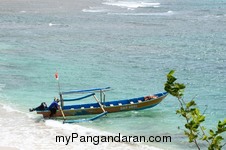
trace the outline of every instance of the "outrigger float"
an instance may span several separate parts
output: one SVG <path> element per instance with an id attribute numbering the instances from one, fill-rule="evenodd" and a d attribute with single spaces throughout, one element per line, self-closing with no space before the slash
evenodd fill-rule
<path id="1" fill-rule="evenodd" d="M 145 109 L 153 107 L 157 105 L 166 97 L 168 93 L 167 92 L 157 93 L 157 94 L 140 97 L 128 99 L 120 100 L 115 100 L 106 102 L 105 97 L 105 92 L 110 90 L 110 86 L 105 88 L 95 88 L 83 90 L 75 90 L 64 92 L 59 92 L 61 105 L 61 109 L 57 111 L 54 117 L 63 117 L 64 119 L 64 123 L 75 123 L 88 121 L 92 121 L 104 116 L 108 113 L 123 112 L 123 111 L 140 110 Z M 65 102 L 68 102 L 81 100 L 93 96 L 96 101 L 96 103 L 79 104 L 73 105 L 64 105 Z M 93 117 L 88 119 L 72 120 L 68 120 L 67 118 L 72 116 L 87 115 L 93 115 L 91 114 L 97 115 Z M 72 94 L 74 93 L 84 94 L 87 93 L 84 96 L 76 98 L 64 98 L 64 95 Z M 46 118 L 50 116 L 50 111 L 46 109 L 46 110 L 41 111 L 37 111 L 37 114 L 42 114 L 44 118 Z M 96 97 L 96 93 L 100 94 L 99 99 Z"/>

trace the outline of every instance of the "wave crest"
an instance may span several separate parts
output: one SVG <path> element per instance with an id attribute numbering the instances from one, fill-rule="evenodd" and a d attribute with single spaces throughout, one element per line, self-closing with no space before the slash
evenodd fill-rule
<path id="1" fill-rule="evenodd" d="M 106 5 L 117 6 L 122 8 L 133 9 L 139 8 L 154 7 L 160 7 L 160 3 L 156 3 L 142 2 L 136 2 L 120 1 L 110 1 L 108 2 L 107 2 L 102 3 Z"/>

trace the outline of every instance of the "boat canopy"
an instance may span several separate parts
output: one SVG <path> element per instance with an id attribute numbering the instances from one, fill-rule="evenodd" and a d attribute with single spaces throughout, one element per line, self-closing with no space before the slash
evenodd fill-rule
<path id="1" fill-rule="evenodd" d="M 75 101 L 84 99 L 91 96 L 95 95 L 95 93 L 92 93 L 81 97 L 75 98 L 63 98 L 64 101 Z"/>
<path id="2" fill-rule="evenodd" d="M 61 92 L 62 95 L 76 93 L 81 93 L 94 92 L 98 92 L 110 90 L 110 87 L 106 87 L 104 88 L 95 88 L 80 90 L 74 90 L 63 92 Z"/>

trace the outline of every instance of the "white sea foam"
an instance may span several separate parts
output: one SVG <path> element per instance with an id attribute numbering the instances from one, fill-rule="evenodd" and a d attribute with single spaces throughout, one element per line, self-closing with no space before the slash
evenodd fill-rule
<path id="1" fill-rule="evenodd" d="M 71 135 L 72 133 L 76 133 L 80 136 L 113 136 L 118 134 L 114 134 L 107 132 L 94 129 L 81 126 L 78 124 L 62 124 L 62 122 L 52 120 L 48 120 L 46 121 L 45 122 L 46 127 L 47 126 L 63 132 L 62 134 L 65 135 Z M 161 150 L 158 148 L 141 144 L 126 143 L 122 143 L 118 142 L 114 143 L 110 142 L 111 143 L 105 142 L 107 143 L 100 143 L 97 145 L 95 145 L 90 141 L 86 143 L 82 143 L 78 140 L 76 141 L 73 142 L 75 143 L 70 143 L 70 145 L 76 145 L 76 148 L 80 147 L 83 149 L 103 150 L 108 149 L 112 150 L 116 149 L 121 150 L 131 150 L 129 149 L 137 150 L 142 149 L 146 150 L 150 149 L 155 150 Z"/>
<path id="2" fill-rule="evenodd" d="M 28 11 L 20 11 L 20 13 L 26 13 Z"/>
<path id="3" fill-rule="evenodd" d="M 63 27 L 67 27 L 69 26 L 65 24 L 61 24 L 51 23 L 51 21 L 48 25 L 50 26 L 48 27 L 56 26 Z"/>
<path id="4" fill-rule="evenodd" d="M 141 144 L 126 143 L 114 142 L 101 142 L 96 146 L 92 141 L 82 142 L 78 139 L 71 141 L 66 145 L 66 141 L 61 140 L 61 142 L 56 142 L 56 136 L 70 136 L 74 133 L 76 133 L 80 136 L 107 136 L 109 135 L 114 136 L 114 134 L 99 130 L 85 127 L 78 124 L 63 124 L 62 121 L 50 120 L 40 121 L 36 122 L 34 118 L 32 119 L 25 114 L 28 114 L 15 110 L 9 106 L 4 105 L 0 105 L 0 126 L 1 126 L 0 130 L 1 134 L 0 135 L 1 140 L 0 143 L 0 147 L 3 146 L 7 147 L 11 146 L 22 150 L 37 149 L 53 149 L 57 150 L 66 149 L 80 149 L 87 150 L 91 149 L 96 150 L 103 150 L 107 149 L 112 150 L 116 149 L 119 150 L 128 150 L 132 149 L 135 150 L 144 149 L 160 150 L 157 148 Z"/>
<path id="5" fill-rule="evenodd" d="M 96 13 L 102 12 L 106 12 L 109 10 L 99 7 L 89 7 L 88 9 L 84 9 L 81 11 L 86 12 L 90 12 L 93 13 L 91 12 Z"/>
<path id="6" fill-rule="evenodd" d="M 141 7 L 139 8 L 152 7 L 160 7 L 160 3 L 154 3 L 142 2 L 138 2 L 122 1 L 110 1 L 102 3 L 106 5 L 117 6 L 122 8 L 133 9 L 137 8 Z"/>
<path id="7" fill-rule="evenodd" d="M 151 13 L 107 13 L 110 15 L 117 15 L 132 16 L 169 16 L 175 14 L 173 11 L 168 11 L 166 12 Z"/>
<path id="8" fill-rule="evenodd" d="M 61 24 L 59 24 L 49 23 L 50 28 L 52 26 L 56 26 Z"/>
<path id="9" fill-rule="evenodd" d="M 17 110 L 8 105 L 3 105 L 3 109 L 4 109 L 8 112 L 21 112 Z"/>
<path id="10" fill-rule="evenodd" d="M 12 107 L 5 105 L 3 105 L 3 109 L 4 109 L 8 112 L 10 112 L 17 111 L 12 108 Z"/>

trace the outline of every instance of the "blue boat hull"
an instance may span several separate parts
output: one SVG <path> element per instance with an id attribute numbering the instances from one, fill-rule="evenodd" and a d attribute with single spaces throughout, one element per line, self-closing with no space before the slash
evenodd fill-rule
<path id="1" fill-rule="evenodd" d="M 168 93 L 166 92 L 162 92 L 164 93 L 159 93 L 152 96 L 147 96 L 129 99 L 121 100 L 114 101 L 104 102 L 102 104 L 104 108 L 108 113 L 112 113 L 126 111 L 136 110 L 140 110 L 149 108 L 153 107 L 157 105 L 166 97 Z M 75 116 L 82 115 L 99 114 L 103 113 L 103 111 L 98 103 L 90 103 L 88 104 L 69 105 L 63 107 L 63 111 L 65 116 Z M 37 111 L 37 114 L 42 114 L 44 118 L 45 117 L 49 117 L 50 113 L 49 110 L 45 110 L 43 111 Z M 62 113 L 59 111 L 58 110 L 54 117 L 62 117 Z"/>
<path id="2" fill-rule="evenodd" d="M 164 93 L 159 93 L 152 96 L 147 96 L 129 99 L 113 101 L 106 102 L 102 103 L 103 106 L 105 110 L 109 113 L 120 112 L 124 111 L 139 110 L 145 109 L 153 107 L 157 105 L 166 97 L 168 93 L 166 92 L 162 92 Z M 63 111 L 65 116 L 73 116 L 84 115 L 97 114 L 101 114 L 103 111 L 98 103 L 91 103 L 87 104 L 71 105 L 65 106 L 63 107 Z M 42 114 L 44 118 L 45 117 L 49 117 L 50 113 L 50 111 L 49 110 L 46 110 L 42 111 L 37 111 L 37 114 Z M 61 111 L 57 111 L 55 115 L 55 117 L 62 117 L 62 115 Z"/>

